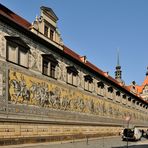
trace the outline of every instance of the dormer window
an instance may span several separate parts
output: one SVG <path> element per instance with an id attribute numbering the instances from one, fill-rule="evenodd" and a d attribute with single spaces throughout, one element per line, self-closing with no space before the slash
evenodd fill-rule
<path id="1" fill-rule="evenodd" d="M 53 40 L 54 34 L 54 30 L 52 29 L 50 29 L 50 39 Z"/>
<path id="2" fill-rule="evenodd" d="M 24 67 L 28 67 L 28 61 L 29 51 L 29 47 L 20 37 L 6 36 L 5 37 L 7 41 L 7 48 L 6 59 L 10 62 L 17 64 Z"/>
<path id="3" fill-rule="evenodd" d="M 31 30 L 33 32 L 41 37 L 42 37 L 45 39 L 46 36 L 46 40 L 55 45 L 60 44 L 58 45 L 63 45 L 61 35 L 57 27 L 57 24 L 58 18 L 52 9 L 48 7 L 43 6 L 42 5 L 41 10 L 40 16 L 37 16 L 35 21 L 34 21 L 32 25 Z M 60 49 L 63 49 L 63 46 L 61 46 Z M 55 42 L 52 42 L 53 41 Z M 56 43 L 58 44 L 55 44 Z"/>
<path id="4" fill-rule="evenodd" d="M 77 69 L 73 66 L 68 66 L 67 69 L 67 83 L 72 85 L 77 86 L 77 79 L 78 73 Z"/>
<path id="5" fill-rule="evenodd" d="M 48 36 L 48 28 L 45 24 L 44 29 L 44 34 L 47 38 Z"/>
<path id="6" fill-rule="evenodd" d="M 91 92 L 92 90 L 92 86 L 93 80 L 91 76 L 89 75 L 85 75 L 84 78 L 84 89 Z"/>
<path id="7" fill-rule="evenodd" d="M 54 34 L 55 30 L 54 32 L 55 28 L 54 27 L 47 22 L 46 21 L 44 28 L 44 36 L 46 36 L 46 37 L 51 39 L 53 42 L 54 38 Z"/>
<path id="8" fill-rule="evenodd" d="M 43 61 L 42 72 L 43 74 L 49 76 L 53 78 L 56 78 L 56 67 L 58 64 L 58 62 L 52 54 L 43 54 L 42 57 L 43 57 Z"/>

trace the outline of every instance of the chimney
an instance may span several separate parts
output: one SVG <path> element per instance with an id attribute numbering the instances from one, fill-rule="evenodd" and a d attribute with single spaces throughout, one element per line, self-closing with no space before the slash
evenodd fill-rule
<path id="1" fill-rule="evenodd" d="M 86 56 L 82 56 L 81 58 L 80 56 L 80 60 L 84 63 L 86 63 L 87 59 L 87 57 Z"/>

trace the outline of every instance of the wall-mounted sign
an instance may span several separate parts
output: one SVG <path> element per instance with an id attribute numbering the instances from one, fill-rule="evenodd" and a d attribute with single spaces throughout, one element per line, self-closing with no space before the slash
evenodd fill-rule
<path id="1" fill-rule="evenodd" d="M 3 92 L 2 93 L 3 89 L 3 78 L 1 73 L 0 75 L 0 96 L 2 96 Z"/>

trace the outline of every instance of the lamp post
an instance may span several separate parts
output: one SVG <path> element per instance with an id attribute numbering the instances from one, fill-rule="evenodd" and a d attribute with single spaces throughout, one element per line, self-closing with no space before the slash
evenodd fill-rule
<path id="1" fill-rule="evenodd" d="M 129 123 L 131 119 L 131 116 L 127 116 L 126 115 L 125 120 L 127 123 L 127 137 L 128 135 L 128 133 Z M 127 143 L 127 148 L 128 148 L 128 136 L 126 139 Z"/>

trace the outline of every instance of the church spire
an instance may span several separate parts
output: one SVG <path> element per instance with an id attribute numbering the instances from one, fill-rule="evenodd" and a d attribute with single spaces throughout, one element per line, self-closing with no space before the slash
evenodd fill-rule
<path id="1" fill-rule="evenodd" d="M 117 49 L 117 66 L 120 66 L 119 61 L 119 49 Z"/>
<path id="2" fill-rule="evenodd" d="M 122 73 L 119 59 L 119 48 L 117 51 L 117 64 L 115 74 L 115 79 L 120 82 L 122 82 Z"/>
<path id="3" fill-rule="evenodd" d="M 146 76 L 148 76 L 148 68 L 147 66 Z"/>

